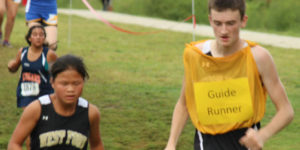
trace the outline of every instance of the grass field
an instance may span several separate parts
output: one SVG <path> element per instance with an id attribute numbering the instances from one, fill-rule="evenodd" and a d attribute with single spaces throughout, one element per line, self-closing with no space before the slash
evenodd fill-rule
<path id="1" fill-rule="evenodd" d="M 73 16 L 72 19 L 72 34 L 71 45 L 68 45 L 68 16 L 59 15 L 59 46 L 57 54 L 60 55 L 71 53 L 82 57 L 87 65 L 90 76 L 90 79 L 86 82 L 83 97 L 87 99 L 101 110 L 101 134 L 106 150 L 162 150 L 166 144 L 169 134 L 172 112 L 175 104 L 179 95 L 183 73 L 182 53 L 183 53 L 184 44 L 192 40 L 192 35 L 188 34 L 165 31 L 157 34 L 138 36 L 130 35 L 118 32 L 98 21 L 85 19 Z M 296 150 L 300 148 L 299 138 L 300 120 L 299 116 L 300 108 L 300 104 L 299 100 L 300 94 L 300 65 L 299 60 L 300 54 L 300 50 L 290 50 L 274 47 L 266 46 L 270 51 L 274 57 L 279 73 L 284 84 L 295 111 L 295 119 L 288 127 L 268 141 L 265 146 L 265 150 Z M 19 73 L 12 74 L 7 71 L 7 62 L 11 59 L 15 57 L 18 48 L 26 45 L 24 38 L 27 29 L 24 22 L 24 14 L 18 14 L 11 42 L 16 47 L 12 49 L 0 47 L 0 123 L 0 150 L 5 149 L 12 132 L 20 116 L 21 110 L 16 108 L 16 100 L 15 91 L 17 84 Z M 179 140 L 178 146 L 178 150 L 191 150 L 193 144 L 194 128 L 189 120 Z M 262 122 L 263 125 L 270 120 L 275 111 L 274 107 L 268 99 L 266 116 Z M 157 29 L 146 28 L 130 25 L 116 24 L 124 28 L 136 31 L 152 31 Z M 205 37 L 197 37 L 198 41 Z"/>

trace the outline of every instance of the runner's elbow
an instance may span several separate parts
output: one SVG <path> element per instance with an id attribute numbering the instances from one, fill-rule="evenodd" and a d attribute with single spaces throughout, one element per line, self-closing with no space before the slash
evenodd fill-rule
<path id="1" fill-rule="evenodd" d="M 294 118 L 294 111 L 292 107 L 291 105 L 287 112 L 288 113 L 287 118 L 289 121 L 290 123 Z"/>

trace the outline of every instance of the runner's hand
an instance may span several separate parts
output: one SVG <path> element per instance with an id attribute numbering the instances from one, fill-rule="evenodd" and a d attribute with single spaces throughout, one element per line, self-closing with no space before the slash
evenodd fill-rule
<path id="1" fill-rule="evenodd" d="M 263 146 L 263 141 L 259 135 L 258 131 L 254 130 L 253 128 L 249 128 L 244 136 L 239 140 L 240 144 L 246 147 L 251 150 L 262 150 Z"/>
<path id="2" fill-rule="evenodd" d="M 16 71 L 13 67 L 13 66 L 15 62 L 14 60 L 10 60 L 7 66 L 9 71 L 11 72 L 15 72 Z"/>

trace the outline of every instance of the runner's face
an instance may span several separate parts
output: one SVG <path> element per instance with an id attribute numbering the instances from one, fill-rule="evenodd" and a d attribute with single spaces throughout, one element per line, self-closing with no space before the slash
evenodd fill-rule
<path id="1" fill-rule="evenodd" d="M 30 37 L 29 40 L 31 43 L 31 45 L 38 47 L 42 46 L 44 42 L 45 38 L 45 36 L 44 31 L 40 28 L 36 28 L 34 29 L 33 29 Z"/>
<path id="2" fill-rule="evenodd" d="M 58 100 L 60 100 L 63 104 L 70 105 L 76 104 L 79 97 L 81 96 L 84 84 L 84 81 L 82 77 L 76 70 L 72 69 L 68 69 L 62 72 L 57 75 L 54 81 L 52 79 L 52 87 L 53 87 Z"/>
<path id="3" fill-rule="evenodd" d="M 225 47 L 229 47 L 236 43 L 240 39 L 239 35 L 240 29 L 241 28 L 246 26 L 247 18 L 247 16 L 244 16 L 242 20 L 240 14 L 238 10 L 234 10 L 228 9 L 223 11 L 219 11 L 212 9 L 209 18 L 210 23 L 213 29 L 216 39 L 218 45 Z"/>

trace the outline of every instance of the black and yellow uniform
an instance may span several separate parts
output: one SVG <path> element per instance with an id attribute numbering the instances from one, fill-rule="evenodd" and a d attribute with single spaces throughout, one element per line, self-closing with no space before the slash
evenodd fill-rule
<path id="1" fill-rule="evenodd" d="M 85 150 L 87 149 L 89 133 L 90 131 L 90 127 L 88 115 L 88 101 L 82 98 L 79 98 L 75 113 L 71 116 L 67 117 L 62 116 L 56 113 L 50 98 L 48 94 L 39 98 L 39 101 L 41 105 L 42 109 L 39 121 L 33 130 L 30 136 L 31 140 L 31 150 L 46 150 L 53 149 L 58 150 L 56 149 L 67 150 Z"/>

